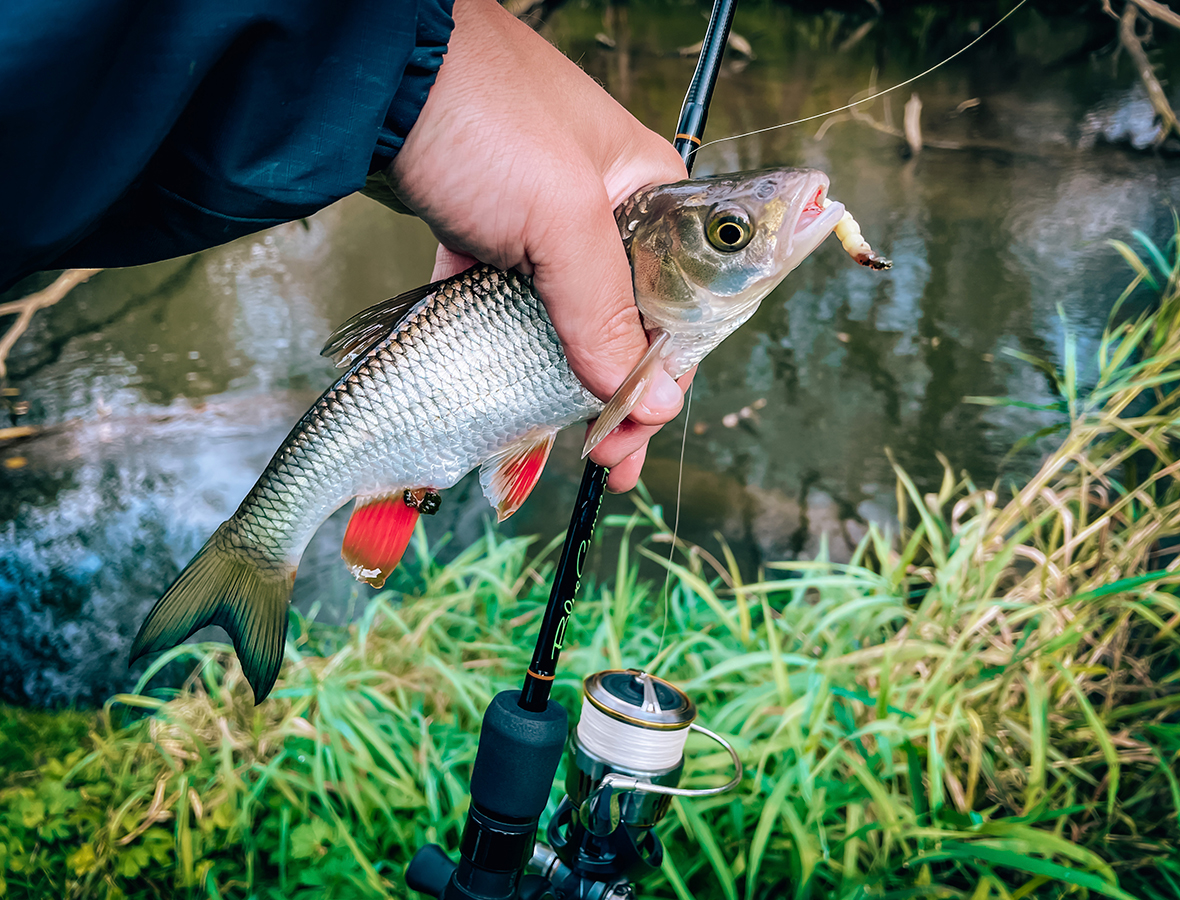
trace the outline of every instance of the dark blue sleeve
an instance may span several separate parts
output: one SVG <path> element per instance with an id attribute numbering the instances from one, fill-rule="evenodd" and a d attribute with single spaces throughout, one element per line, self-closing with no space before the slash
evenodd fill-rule
<path id="1" fill-rule="evenodd" d="M 304 217 L 361 188 L 368 173 L 392 160 L 416 119 L 440 65 L 452 27 L 451 0 L 5 0 L 0 5 L 0 290 L 29 272 L 45 268 L 133 265 L 192 252 L 286 221 Z"/>

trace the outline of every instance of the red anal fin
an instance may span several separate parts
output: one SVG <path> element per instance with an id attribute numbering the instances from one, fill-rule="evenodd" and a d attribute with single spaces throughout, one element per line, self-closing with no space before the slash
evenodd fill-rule
<path id="1" fill-rule="evenodd" d="M 495 456 L 485 462 L 481 467 L 480 480 L 485 495 L 497 511 L 498 521 L 503 521 L 517 511 L 524 502 L 539 479 L 553 444 L 558 428 L 549 428 L 534 431 L 504 448 Z"/>
<path id="2" fill-rule="evenodd" d="M 406 504 L 403 490 L 392 493 L 358 498 L 344 537 L 341 554 L 354 577 L 380 589 L 402 558 L 420 514 L 419 510 Z"/>

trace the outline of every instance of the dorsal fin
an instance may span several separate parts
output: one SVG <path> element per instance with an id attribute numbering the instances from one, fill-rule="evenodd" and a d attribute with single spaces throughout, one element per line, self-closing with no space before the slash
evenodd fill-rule
<path id="1" fill-rule="evenodd" d="M 373 305 L 357 314 L 342 324 L 330 336 L 320 355 L 332 358 L 338 368 L 346 367 L 392 333 L 419 302 L 434 292 L 441 282 L 434 282 Z"/>

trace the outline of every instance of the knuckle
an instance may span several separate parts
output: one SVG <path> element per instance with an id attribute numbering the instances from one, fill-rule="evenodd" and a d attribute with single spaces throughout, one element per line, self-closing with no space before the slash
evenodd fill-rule
<path id="1" fill-rule="evenodd" d="M 608 315 L 602 323 L 602 339 L 608 342 L 625 341 L 629 338 L 635 338 L 642 334 L 642 323 L 638 309 L 632 301 L 621 306 Z"/>

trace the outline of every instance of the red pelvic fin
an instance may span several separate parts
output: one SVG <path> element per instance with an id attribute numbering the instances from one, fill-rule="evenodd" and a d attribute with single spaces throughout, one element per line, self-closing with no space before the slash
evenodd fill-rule
<path id="1" fill-rule="evenodd" d="M 539 479 L 553 444 L 558 429 L 551 428 L 534 431 L 504 448 L 495 456 L 485 462 L 481 467 L 480 480 L 485 495 L 497 511 L 498 521 L 504 521 L 520 508 Z"/>
<path id="2" fill-rule="evenodd" d="M 402 558 L 420 514 L 419 508 L 407 505 L 403 490 L 391 493 L 358 498 L 344 538 L 341 554 L 354 577 L 380 589 Z"/>

